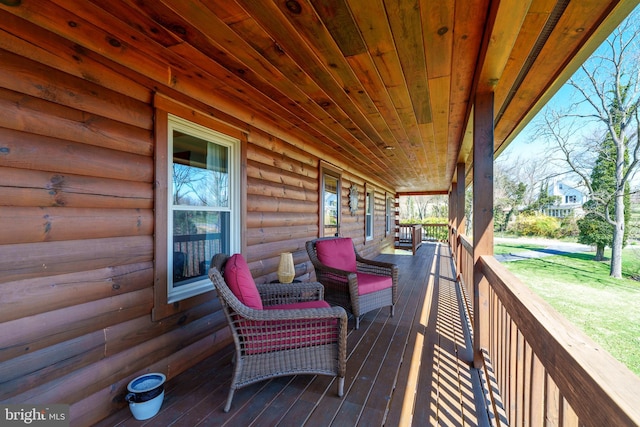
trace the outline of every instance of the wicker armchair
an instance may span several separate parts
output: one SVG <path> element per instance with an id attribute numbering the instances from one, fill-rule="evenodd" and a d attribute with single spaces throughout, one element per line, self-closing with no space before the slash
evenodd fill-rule
<path id="1" fill-rule="evenodd" d="M 213 256 L 209 276 L 215 286 L 233 336 L 236 351 L 231 385 L 224 411 L 229 411 L 235 390 L 250 384 L 275 377 L 302 374 L 338 376 L 338 396 L 343 396 L 346 361 L 346 346 L 347 314 L 342 307 L 330 307 L 323 299 L 323 286 L 319 283 L 301 283 L 256 285 L 245 262 L 242 258 L 246 271 L 240 272 L 256 287 L 259 294 L 258 302 L 247 300 L 247 304 L 262 303 L 262 309 L 246 306 L 234 293 L 235 271 L 230 272 L 225 263 L 231 264 L 235 260 L 224 253 Z M 246 298 L 246 292 L 239 297 Z"/>
<path id="2" fill-rule="evenodd" d="M 398 293 L 398 267 L 394 264 L 375 261 L 362 258 L 357 252 L 351 239 L 343 238 L 325 237 L 306 242 L 306 249 L 315 270 L 316 278 L 325 288 L 325 299 L 331 304 L 343 307 L 354 315 L 356 322 L 355 328 L 359 328 L 360 316 L 370 311 L 382 307 L 389 306 L 393 317 Z"/>

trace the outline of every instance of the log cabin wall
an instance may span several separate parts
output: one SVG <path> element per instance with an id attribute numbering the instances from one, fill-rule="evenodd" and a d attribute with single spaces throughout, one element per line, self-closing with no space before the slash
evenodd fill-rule
<path id="1" fill-rule="evenodd" d="M 316 279 L 305 248 L 305 242 L 318 236 L 320 218 L 319 214 L 320 180 L 319 159 L 272 136 L 254 129 L 248 137 L 247 162 L 247 215 L 246 257 L 256 281 L 262 283 L 277 279 L 276 273 L 280 252 L 293 252 L 296 276 L 300 280 Z M 375 193 L 374 240 L 365 241 L 364 232 L 365 210 L 364 203 L 365 179 L 344 170 L 341 176 L 341 220 L 340 236 L 351 237 L 361 255 L 373 257 L 382 252 L 393 251 L 393 236 L 385 233 L 385 189 L 377 187 Z M 356 184 L 359 196 L 358 212 L 352 216 L 349 211 L 348 196 L 350 184 Z"/>
<path id="2" fill-rule="evenodd" d="M 217 298 L 159 321 L 151 320 L 154 301 L 154 121 L 153 94 L 159 88 L 143 77 L 96 56 L 87 55 L 40 29 L 30 28 L 32 38 L 38 36 L 43 47 L 5 38 L 0 45 L 0 210 L 0 403 L 70 403 L 72 425 L 90 425 L 124 406 L 127 383 L 136 376 L 149 371 L 165 372 L 169 379 L 232 342 Z M 297 276 L 306 281 L 315 277 L 304 248 L 305 241 L 319 236 L 319 157 L 230 116 L 234 126 L 246 130 L 246 198 L 243 248 L 257 283 L 274 280 L 280 251 L 293 251 Z M 343 222 L 341 235 L 352 237 L 361 254 L 370 257 L 393 249 L 394 232 L 385 233 L 385 197 L 394 191 L 348 169 L 348 165 L 336 165 L 342 169 L 341 209 Z M 375 188 L 374 239 L 364 242 L 364 185 Z M 349 214 L 348 186 L 356 184 L 361 198 L 357 214 Z M 59 41 L 57 54 L 45 47 Z M 189 105 L 190 99 L 182 96 L 180 101 Z M 167 87 L 159 89 L 179 95 Z"/>

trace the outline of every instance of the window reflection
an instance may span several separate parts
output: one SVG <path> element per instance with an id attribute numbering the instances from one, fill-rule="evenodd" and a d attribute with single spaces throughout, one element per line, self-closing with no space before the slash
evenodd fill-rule
<path id="1" fill-rule="evenodd" d="M 339 234 L 338 223 L 339 219 L 338 215 L 339 211 L 339 178 L 326 174 L 324 175 L 323 196 L 323 202 L 324 210 L 323 214 L 324 236 L 331 236 Z"/>
<path id="2" fill-rule="evenodd" d="M 229 207 L 229 196 L 228 147 L 223 146 L 174 130 L 173 149 L 173 204 L 183 206 Z"/>

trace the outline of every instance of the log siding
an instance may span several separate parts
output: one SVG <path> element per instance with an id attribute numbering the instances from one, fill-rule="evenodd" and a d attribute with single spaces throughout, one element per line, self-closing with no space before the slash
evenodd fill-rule
<path id="1" fill-rule="evenodd" d="M 197 100 L 181 94 L 170 87 L 159 88 L 142 75 L 95 56 L 74 51 L 68 42 L 60 43 L 60 55 L 77 55 L 76 61 L 61 60 L 36 47 L 48 48 L 49 33 L 32 26 L 31 45 L 2 43 L 0 47 L 0 171 L 0 303 L 0 403 L 70 403 L 72 422 L 76 425 L 89 425 L 124 407 L 127 381 L 149 370 L 163 371 L 171 379 L 231 342 L 215 293 L 163 313 L 160 322 L 151 315 L 158 300 L 153 291 L 164 259 L 158 254 L 156 202 L 158 180 L 154 172 L 156 126 L 161 126 L 158 108 L 197 122 L 215 123 L 214 130 L 243 138 L 243 220 L 242 247 L 257 283 L 275 280 L 280 252 L 293 252 L 297 279 L 312 280 L 315 276 L 303 244 L 319 235 L 320 161 L 332 161 L 285 129 L 273 135 L 243 120 L 250 114 L 227 114 L 207 105 L 204 91 Z M 362 254 L 369 257 L 393 249 L 393 233 L 385 234 L 385 194 L 394 194 L 394 189 L 375 183 L 374 240 L 364 242 L 364 182 L 375 182 L 374 176 L 360 176 L 342 164 L 341 216 L 343 236 L 351 236 Z M 357 213 L 349 213 L 348 188 L 353 182 L 361 194 Z M 4 28 L 23 35 L 15 17 Z"/>
<path id="2" fill-rule="evenodd" d="M 351 237 L 365 258 L 393 251 L 398 225 L 398 194 L 447 194 L 458 167 L 458 196 L 474 176 L 474 157 L 487 171 L 486 156 L 472 155 L 473 128 L 482 132 L 496 119 L 488 147 L 498 154 L 581 63 L 638 4 L 633 0 L 522 2 L 515 0 L 459 2 L 365 2 L 165 1 L 155 2 L 64 0 L 0 1 L 0 369 L 0 403 L 69 403 L 72 425 L 92 425 L 125 407 L 126 383 L 143 372 L 162 371 L 170 380 L 212 355 L 221 356 L 231 339 L 213 290 L 178 304 L 167 304 L 161 278 L 167 274 L 166 180 L 157 174 L 169 112 L 238 138 L 241 143 L 241 248 L 257 282 L 273 281 L 280 251 L 293 251 L 298 279 L 314 280 L 314 273 L 303 249 L 304 242 L 321 234 L 321 171 L 325 164 L 340 170 L 340 235 Z M 374 188 L 373 239 L 365 241 L 365 186 Z M 394 230 L 385 233 L 385 193 L 395 195 Z M 405 398 L 393 402 L 387 424 L 400 424 Z M 349 212 L 348 189 L 353 184 L 360 194 L 358 211 Z M 602 404 L 619 394 L 616 388 L 597 389 L 608 399 L 596 398 Z M 485 343 L 486 326 L 475 320 L 476 338 Z M 478 242 L 476 254 L 489 253 L 490 238 Z M 423 420 L 432 406 L 422 405 L 415 413 Z M 576 371 L 590 365 L 579 358 L 570 365 Z M 316 407 L 323 417 L 337 400 Z M 576 383 L 569 381 L 564 388 L 573 397 Z M 476 320 L 488 317 L 477 305 Z M 486 108 L 489 93 L 495 117 Z"/>

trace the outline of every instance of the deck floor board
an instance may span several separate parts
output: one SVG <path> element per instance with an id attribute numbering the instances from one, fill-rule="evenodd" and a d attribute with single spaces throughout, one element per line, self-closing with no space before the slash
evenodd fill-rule
<path id="1" fill-rule="evenodd" d="M 355 331 L 353 318 L 349 323 L 347 372 L 344 397 L 338 398 L 336 380 L 325 376 L 300 376 L 279 378 L 248 386 L 236 391 L 230 413 L 223 412 L 231 374 L 232 347 L 228 348 L 167 382 L 165 402 L 159 414 L 145 422 L 133 419 L 127 407 L 102 422 L 100 426 L 238 426 L 390 426 L 407 425 L 488 426 L 488 421 L 477 372 L 473 369 L 468 324 L 461 306 L 461 291 L 455 280 L 453 262 L 449 249 L 445 244 L 429 243 L 422 245 L 416 254 L 383 254 L 376 259 L 398 263 L 400 271 L 400 291 L 394 317 L 390 317 L 389 307 L 367 313 L 361 320 L 360 329 Z"/>

